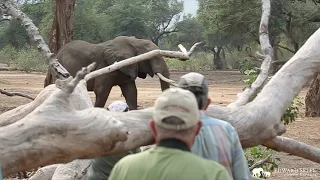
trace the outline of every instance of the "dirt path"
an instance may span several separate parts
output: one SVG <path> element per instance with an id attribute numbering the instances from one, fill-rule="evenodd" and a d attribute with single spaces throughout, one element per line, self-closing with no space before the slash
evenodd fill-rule
<path id="1" fill-rule="evenodd" d="M 210 88 L 210 96 L 212 99 L 214 104 L 219 104 L 224 106 L 236 99 L 236 95 L 244 86 L 242 82 L 243 77 L 240 73 L 232 71 L 221 71 L 219 72 L 205 72 Z M 282 171 L 283 172 L 274 173 L 270 179 L 278 179 L 282 180 L 297 179 L 305 180 L 320 179 L 320 165 L 304 159 L 289 155 L 285 153 L 278 153 L 275 155 L 281 158 L 278 171 Z M 9 71 L 1 72 L 0 70 L 0 88 L 5 89 L 11 92 L 16 91 L 25 93 L 35 97 L 42 89 L 45 76 L 45 74 L 34 73 L 8 72 Z M 320 137 L 319 139 L 320 122 L 319 118 L 308 119 L 304 118 L 300 118 L 295 122 L 289 125 L 287 129 L 287 133 L 284 136 L 292 138 L 309 144 L 320 148 Z M 152 78 L 148 77 L 146 80 L 140 79 L 137 80 L 138 95 L 138 103 L 140 106 L 147 107 L 152 106 L 154 101 L 161 92 L 158 78 Z M 20 97 L 10 97 L 0 94 L 0 113 L 4 112 L 23 104 L 30 102 L 28 99 Z M 106 104 L 106 106 L 111 102 L 115 100 L 124 100 L 124 98 L 120 96 L 121 94 L 120 88 L 114 87 Z M 176 80 L 183 74 L 186 72 L 172 72 L 171 79 Z M 298 172 L 297 168 L 308 168 L 303 170 L 317 171 L 317 173 Z M 300 94 L 304 97 L 306 90 L 305 88 Z M 94 101 L 94 94 L 90 91 L 90 95 Z M 296 172 L 287 172 L 291 170 Z"/>

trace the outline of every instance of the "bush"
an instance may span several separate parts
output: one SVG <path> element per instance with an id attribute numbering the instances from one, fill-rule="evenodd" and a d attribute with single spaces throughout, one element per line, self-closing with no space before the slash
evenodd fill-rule
<path id="1" fill-rule="evenodd" d="M 212 70 L 213 64 L 213 55 L 214 54 L 210 53 L 203 52 L 193 53 L 189 60 L 185 61 L 180 61 L 176 59 L 166 58 L 165 59 L 166 62 L 169 68 L 169 69 L 174 70 L 193 71 L 206 70 Z"/>
<path id="2" fill-rule="evenodd" d="M 17 54 L 18 54 L 16 50 L 13 46 L 9 45 L 5 46 L 0 52 L 1 56 L 1 60 L 0 62 L 3 63 L 10 65 L 13 61 L 12 60 L 17 58 Z"/>
<path id="3" fill-rule="evenodd" d="M 43 58 L 37 50 L 30 46 L 27 46 L 19 50 L 17 50 L 11 46 L 5 46 L 0 52 L 10 64 L 14 64 L 14 65 L 17 69 L 29 72 L 31 71 L 46 72 L 48 68 L 46 63 L 43 59 Z"/>
<path id="4" fill-rule="evenodd" d="M 274 150 L 261 146 L 254 146 L 256 147 L 249 148 L 245 150 L 244 149 L 245 155 L 245 156 L 248 162 L 248 166 L 250 167 L 254 166 L 254 168 L 252 168 L 252 172 L 255 177 L 262 178 L 267 179 L 265 178 L 269 177 L 272 172 L 278 167 L 277 163 L 280 162 L 280 158 L 273 158 L 273 156 L 272 156 L 275 152 Z M 261 160 L 266 160 L 267 163 L 259 164 L 258 161 L 263 161 Z M 254 172 L 258 170 L 258 171 L 260 173 Z M 259 168 L 263 168 L 259 170 Z"/>
<path id="5" fill-rule="evenodd" d="M 254 62 L 246 59 L 245 60 L 239 61 L 239 66 L 238 68 L 241 73 L 244 73 L 245 71 L 250 69 L 250 70 L 254 68 L 255 67 L 259 67 L 259 63 L 258 62 Z"/>

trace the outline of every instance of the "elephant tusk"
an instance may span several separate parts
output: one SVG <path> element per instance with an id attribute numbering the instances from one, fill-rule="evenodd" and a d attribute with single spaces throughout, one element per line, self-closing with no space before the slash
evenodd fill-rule
<path id="1" fill-rule="evenodd" d="M 160 73 L 156 73 L 157 76 L 162 80 L 168 83 L 173 86 L 177 87 L 178 86 L 175 81 L 172 80 L 165 77 Z"/>

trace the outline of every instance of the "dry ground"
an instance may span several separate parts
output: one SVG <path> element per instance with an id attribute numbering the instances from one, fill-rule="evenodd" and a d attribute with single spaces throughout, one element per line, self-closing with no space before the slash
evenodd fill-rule
<path id="1" fill-rule="evenodd" d="M 224 106 L 235 100 L 237 94 L 244 86 L 242 82 L 243 77 L 240 73 L 233 71 L 218 71 L 213 72 L 205 72 L 210 88 L 210 96 L 215 104 L 219 104 Z M 320 165 L 304 159 L 286 154 L 287 153 L 277 153 L 276 156 L 280 157 L 281 161 L 279 165 L 279 173 L 274 173 L 270 179 L 278 179 L 282 180 L 297 179 L 301 180 L 320 179 Z M 16 91 L 25 93 L 35 97 L 42 90 L 45 74 L 33 73 L 11 72 L 13 71 L 0 71 L 0 88 L 12 92 Z M 320 125 L 320 119 L 316 118 L 311 119 L 300 118 L 288 126 L 286 136 L 312 145 L 320 148 L 320 139 L 319 135 Z M 155 99 L 161 93 L 158 79 L 148 77 L 146 80 L 140 79 L 137 80 L 138 95 L 138 105 L 145 107 L 152 106 Z M 9 97 L 0 94 L 0 113 L 4 112 L 23 104 L 30 102 L 28 99 L 20 97 Z M 124 100 L 118 87 L 114 87 L 108 100 L 106 106 L 111 102 L 115 100 Z M 310 173 L 298 171 L 290 173 L 288 172 L 284 173 L 283 171 L 289 170 L 294 170 L 300 168 L 308 168 L 304 170 L 317 171 L 317 173 Z M 173 71 L 170 79 L 177 80 L 185 72 Z M 305 89 L 299 94 L 304 97 L 307 89 Z M 90 91 L 90 95 L 94 101 L 94 94 Z M 301 113 L 303 115 L 303 109 Z"/>

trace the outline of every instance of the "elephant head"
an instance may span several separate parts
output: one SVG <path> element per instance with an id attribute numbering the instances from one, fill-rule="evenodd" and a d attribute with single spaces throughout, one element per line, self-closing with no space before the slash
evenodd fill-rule
<path id="1" fill-rule="evenodd" d="M 131 37 L 127 36 L 119 36 L 114 39 L 104 43 L 104 60 L 109 65 L 123 60 L 128 58 L 142 54 L 154 50 L 159 49 L 157 45 L 155 45 L 152 41 L 144 39 L 139 39 L 132 36 Z M 175 85 L 174 81 L 169 79 L 170 74 L 166 63 L 165 62 L 164 58 L 160 56 L 157 56 L 150 59 L 143 61 L 124 67 L 119 70 L 130 77 L 131 79 L 135 79 L 138 77 L 145 79 L 148 74 L 152 77 L 155 75 L 159 76 L 162 91 L 170 87 L 169 83 L 170 84 Z"/>

